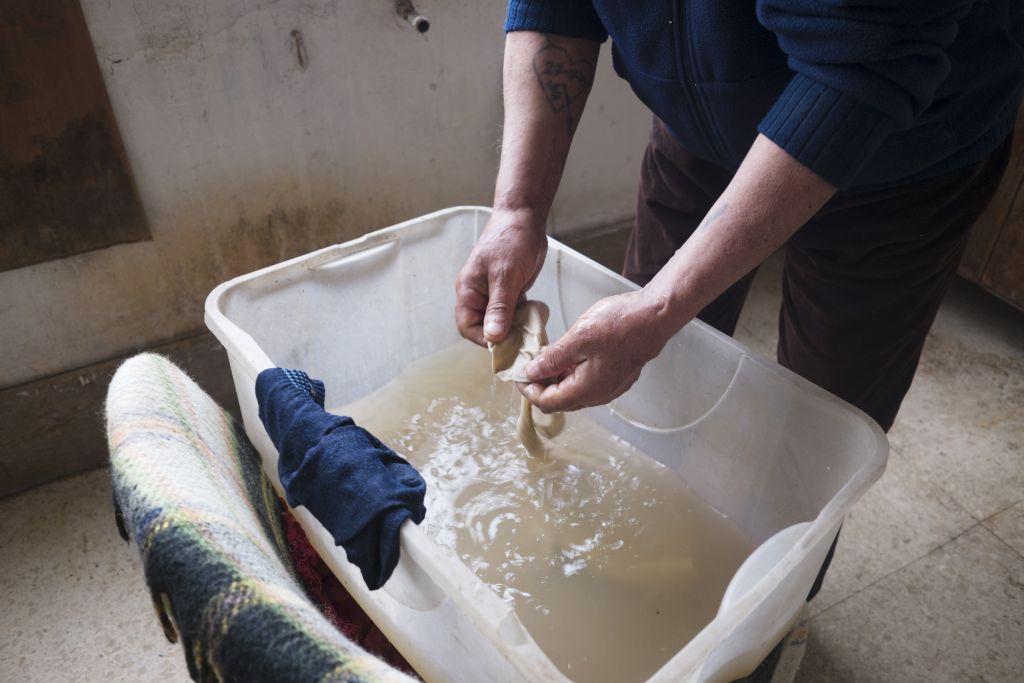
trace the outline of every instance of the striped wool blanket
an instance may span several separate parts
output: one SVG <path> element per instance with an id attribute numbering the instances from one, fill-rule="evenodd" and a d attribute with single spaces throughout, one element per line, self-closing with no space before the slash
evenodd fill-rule
<path id="1" fill-rule="evenodd" d="M 198 681 L 238 681 L 271 683 L 337 681 L 412 681 L 345 638 L 305 595 L 291 560 L 281 521 L 281 504 L 239 425 L 178 368 L 161 356 L 145 353 L 123 363 L 111 381 L 106 402 L 106 423 L 116 507 L 121 532 L 137 544 L 159 618 L 170 641 L 181 640 L 192 679 Z"/>

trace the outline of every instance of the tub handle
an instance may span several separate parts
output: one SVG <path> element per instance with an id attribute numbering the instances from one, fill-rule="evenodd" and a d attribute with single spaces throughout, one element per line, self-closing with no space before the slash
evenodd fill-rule
<path id="1" fill-rule="evenodd" d="M 443 592 L 415 562 L 403 557 L 399 562 L 390 578 L 381 590 L 388 594 L 392 599 L 411 610 L 422 612 L 433 610 L 440 606 L 446 598 Z"/>

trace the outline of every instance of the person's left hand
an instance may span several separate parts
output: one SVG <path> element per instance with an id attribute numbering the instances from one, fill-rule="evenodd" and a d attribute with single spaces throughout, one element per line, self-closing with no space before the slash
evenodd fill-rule
<path id="1" fill-rule="evenodd" d="M 681 327 L 669 319 L 663 303 L 653 299 L 644 289 L 606 298 L 598 302 L 579 318 L 563 337 L 543 350 L 527 367 L 526 372 L 532 383 L 517 385 L 523 395 L 545 413 L 569 411 L 607 403 L 627 391 L 638 378 L 644 365 L 658 355 L 668 340 Z"/>

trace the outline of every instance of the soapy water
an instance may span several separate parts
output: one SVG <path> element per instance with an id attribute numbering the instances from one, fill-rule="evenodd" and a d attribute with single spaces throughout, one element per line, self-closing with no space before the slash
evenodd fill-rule
<path id="1" fill-rule="evenodd" d="M 515 433 L 520 397 L 513 386 L 493 381 L 487 352 L 466 341 L 410 364 L 393 380 L 365 398 L 335 411 L 352 417 L 417 467 L 427 483 L 425 533 L 441 546 L 454 552 L 513 609 L 539 646 L 566 676 L 577 681 L 643 681 L 653 674 L 713 618 L 730 579 L 754 546 L 733 523 L 696 496 L 677 475 L 580 413 L 568 414 L 565 430 L 549 444 L 546 457 L 529 457 Z"/>

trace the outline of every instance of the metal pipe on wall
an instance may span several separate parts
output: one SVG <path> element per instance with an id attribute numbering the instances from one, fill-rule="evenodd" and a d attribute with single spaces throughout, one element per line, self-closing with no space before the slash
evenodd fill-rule
<path id="1" fill-rule="evenodd" d="M 397 13 L 408 23 L 420 33 L 424 33 L 428 31 L 430 27 L 430 23 L 428 19 L 417 12 L 411 0 L 396 0 L 395 5 Z"/>

